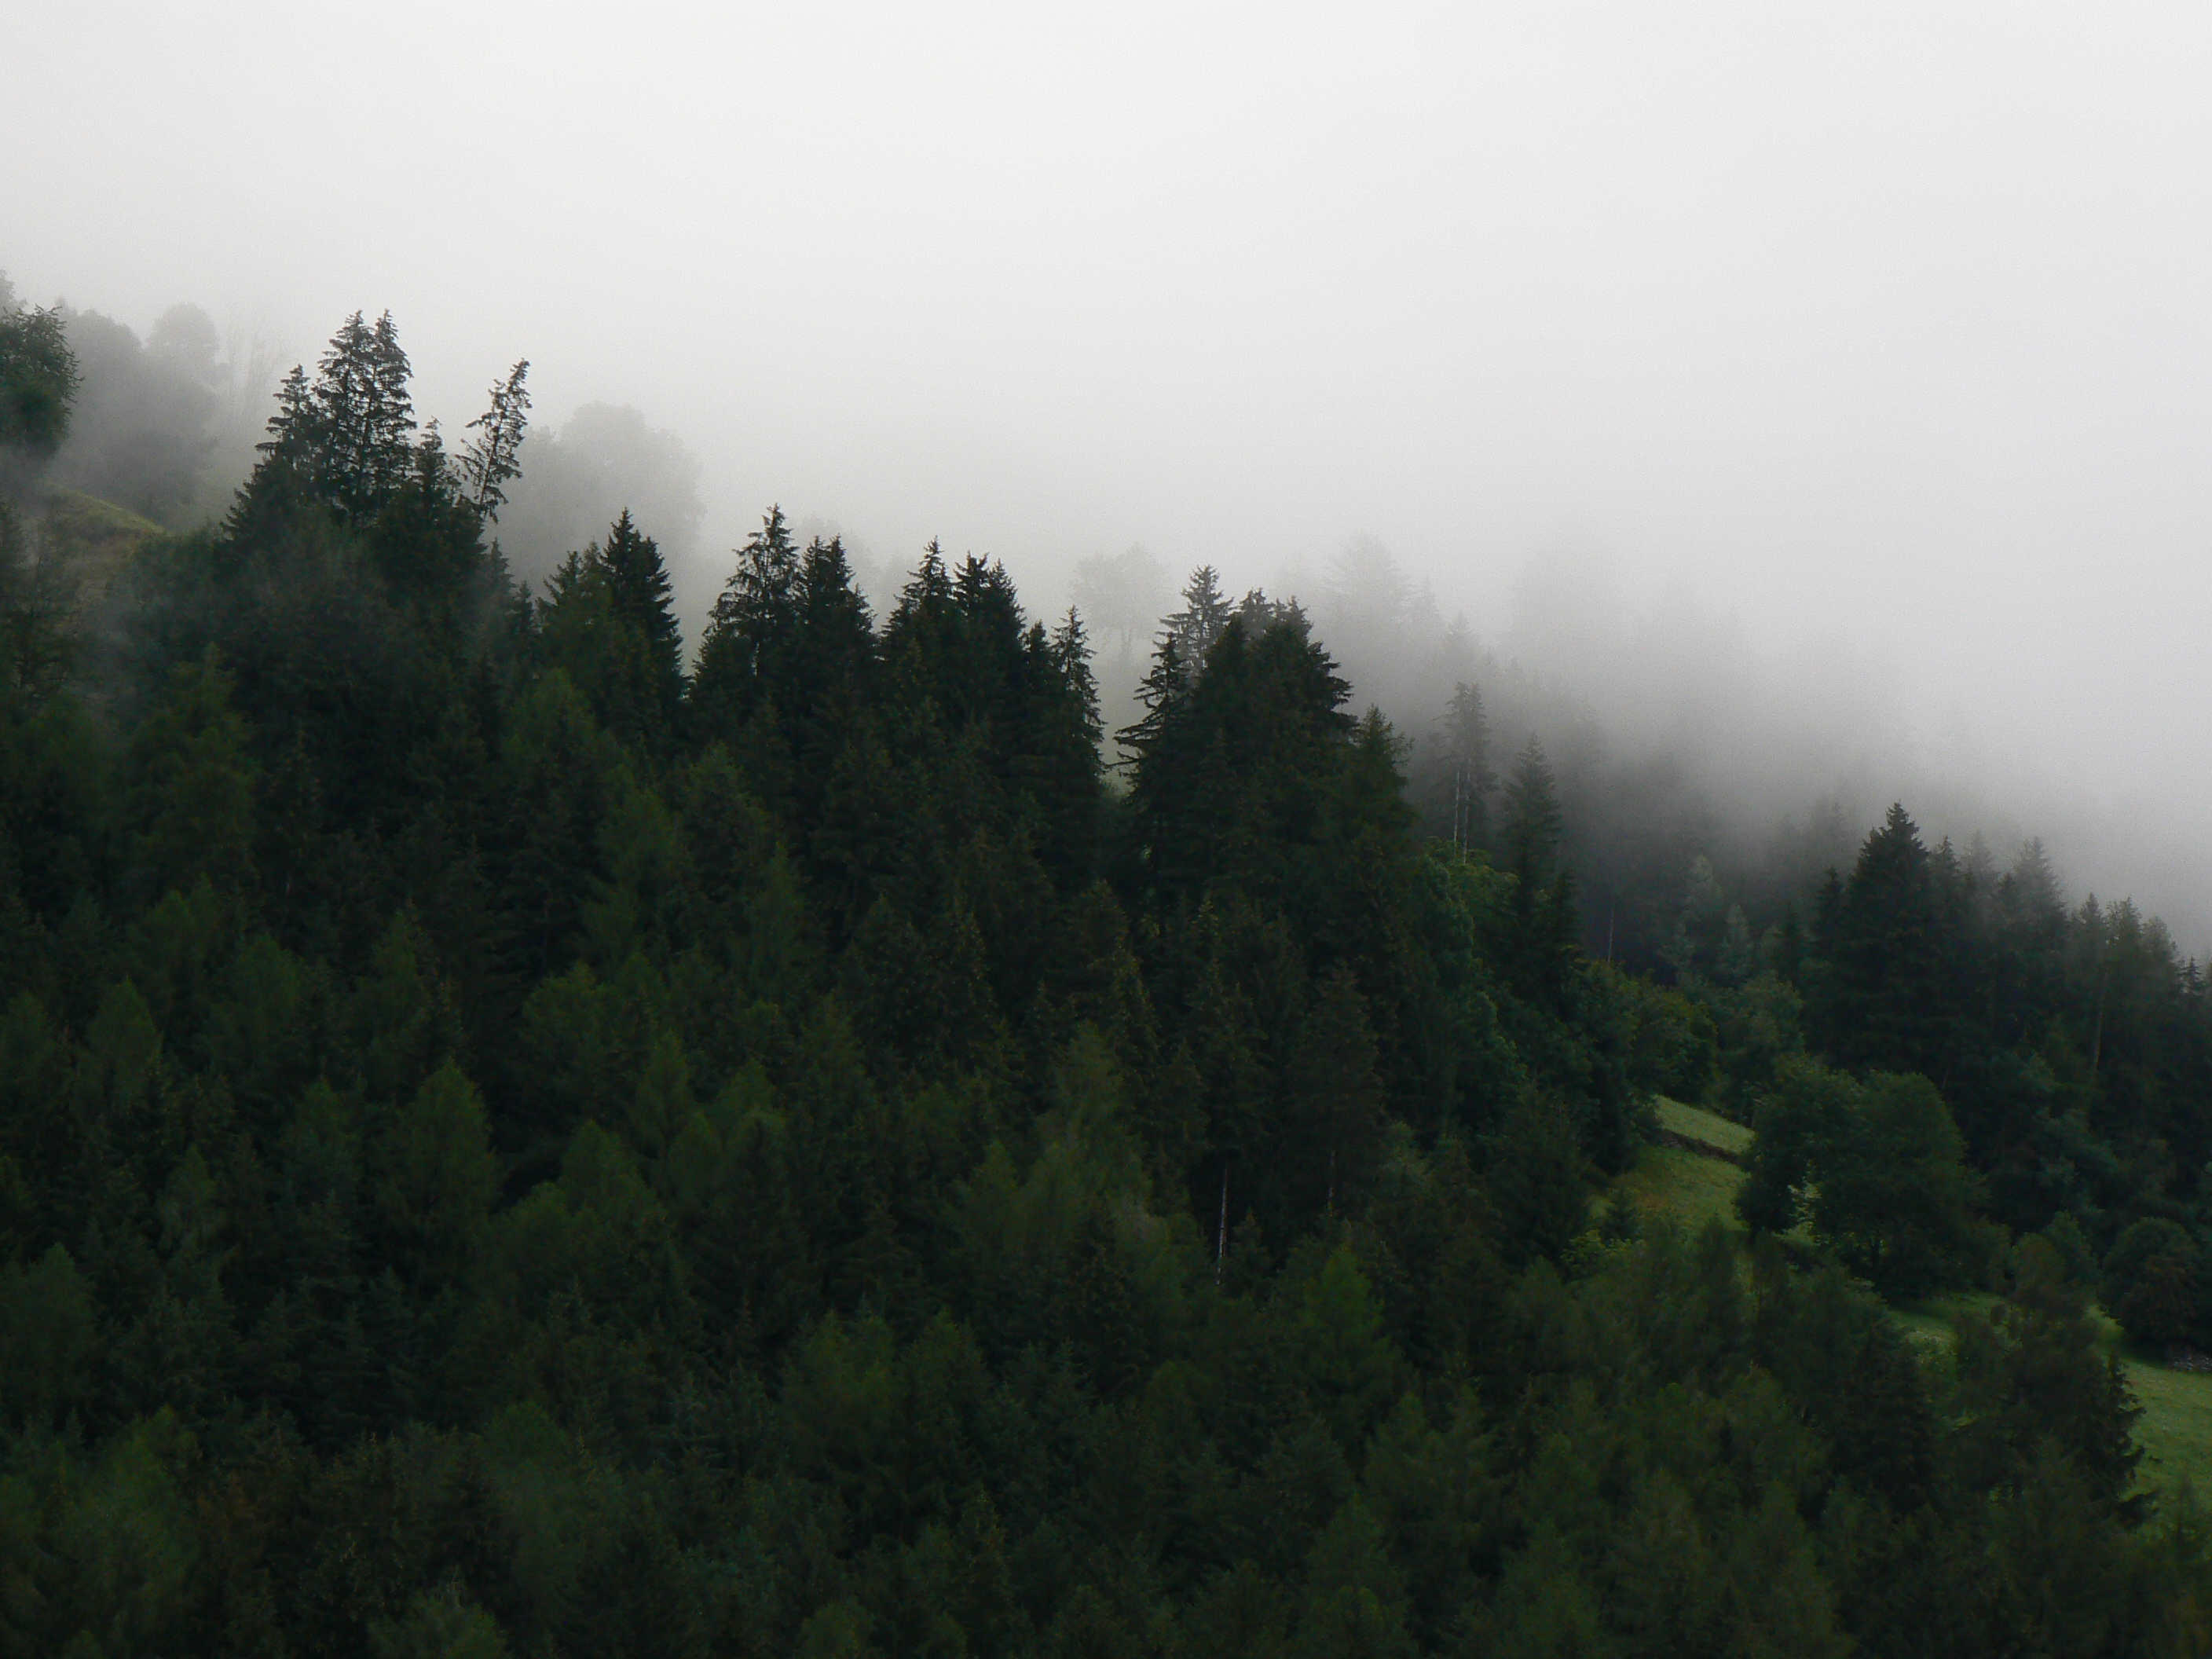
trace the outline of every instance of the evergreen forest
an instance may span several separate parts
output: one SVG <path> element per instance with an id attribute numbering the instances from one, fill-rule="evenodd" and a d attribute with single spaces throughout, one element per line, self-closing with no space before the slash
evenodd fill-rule
<path id="1" fill-rule="evenodd" d="M 1032 617 L 1000 564 L 926 548 L 890 604 L 870 605 L 837 538 L 801 538 L 775 510 L 736 552 L 703 638 L 681 638 L 655 526 L 623 514 L 529 588 L 500 552 L 499 512 L 529 463 L 526 365 L 459 435 L 417 421 L 397 330 L 359 314 L 280 386 L 248 478 L 216 516 L 153 533 L 88 586 L 52 477 L 86 377 L 55 311 L 0 309 L 0 1656 L 844 1656 L 2179 1655 L 2212 1652 L 2212 1523 L 2185 1480 L 2151 1478 L 2112 1340 L 2156 1358 L 2212 1347 L 2212 1012 L 2198 965 L 2128 903 L 2071 902 L 2039 844 L 2010 864 L 1926 839 L 1902 805 L 1802 890 L 1734 893 L 1703 860 L 1640 893 L 1658 943 L 1612 961 L 1583 913 L 1562 797 L 1540 737 L 1494 756 L 1480 686 L 1457 685 L 1422 744 L 1366 709 L 1300 605 L 1196 573 L 1156 630 L 1132 723 L 1106 730 L 1084 614 Z M 1693 1103 L 1753 1129 L 1736 1226 L 1683 1230 L 1621 1200 L 1616 1182 L 1663 1139 L 1660 1102 Z M 1917 1341 L 1890 1307 L 1972 1291 L 1944 1344 Z"/>

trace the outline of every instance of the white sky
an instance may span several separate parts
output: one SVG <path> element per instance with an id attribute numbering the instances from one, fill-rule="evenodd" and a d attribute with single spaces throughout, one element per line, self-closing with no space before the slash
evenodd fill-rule
<path id="1" fill-rule="evenodd" d="M 507 362 L 527 355 L 544 416 L 595 398 L 637 404 L 703 457 L 710 546 L 726 546 L 771 499 L 903 554 L 929 538 L 1000 555 L 1047 599 L 1073 558 L 1141 540 L 1176 564 L 1211 557 L 1241 584 L 1374 532 L 1493 637 L 1530 552 L 1561 542 L 1603 550 L 1632 596 L 1689 588 L 1786 671 L 1812 635 L 1840 635 L 1886 673 L 1936 749 L 1964 744 L 1996 775 L 2076 788 L 2146 843 L 2103 870 L 2181 914 L 2212 918 L 2212 750 L 2204 665 L 2212 629 L 2212 8 L 1981 6 L 1113 7 L 101 4 L 14 8 L 0 122 L 0 262 L 29 300 L 64 296 L 143 327 L 175 299 L 269 324 L 307 358 L 346 311 L 393 309 L 430 410 L 464 419 Z"/>

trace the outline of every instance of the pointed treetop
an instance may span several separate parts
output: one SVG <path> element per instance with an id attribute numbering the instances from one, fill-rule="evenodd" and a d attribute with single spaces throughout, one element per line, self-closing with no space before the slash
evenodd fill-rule
<path id="1" fill-rule="evenodd" d="M 421 465 L 412 435 L 416 429 L 409 385 L 410 368 L 388 310 L 372 325 L 357 311 L 343 322 L 325 349 L 313 380 L 296 365 L 279 388 L 266 440 L 258 447 L 264 458 L 248 491 L 260 488 L 270 473 L 289 477 L 311 499 L 352 520 L 371 517 L 414 477 Z"/>
<path id="2" fill-rule="evenodd" d="M 1532 732 L 1517 757 L 1512 776 L 1506 787 L 1509 814 L 1515 833 L 1542 844 L 1547 849 L 1556 843 L 1563 830 L 1563 817 L 1557 797 L 1555 780 L 1540 739 Z"/>
<path id="3" fill-rule="evenodd" d="M 466 428 L 472 435 L 464 446 L 457 464 L 463 493 L 482 519 L 495 522 L 506 499 L 504 486 L 521 475 L 517 455 L 526 435 L 531 400 L 526 384 L 529 366 L 527 359 L 517 362 L 504 380 L 493 384 L 486 412 L 471 422 Z"/>

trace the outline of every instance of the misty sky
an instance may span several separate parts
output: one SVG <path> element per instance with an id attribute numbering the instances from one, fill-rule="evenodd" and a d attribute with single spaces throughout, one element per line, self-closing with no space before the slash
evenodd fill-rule
<path id="1" fill-rule="evenodd" d="M 2212 736 L 2205 717 L 2212 580 L 2212 9 L 1989 5 L 1214 8 L 111 5 L 13 8 L 0 124 L 0 262 L 27 299 L 100 307 L 142 329 L 176 299 L 276 333 L 305 358 L 352 308 L 394 311 L 428 410 L 464 420 L 507 362 L 531 356 L 543 416 L 605 398 L 680 431 L 705 462 L 708 548 L 726 548 L 772 499 L 902 555 L 927 538 L 995 554 L 1046 598 L 1075 558 L 1141 541 L 1176 566 L 1212 558 L 1240 586 L 1322 565 L 1352 532 L 1377 535 L 1488 637 L 1512 632 L 1511 595 L 1532 555 L 1567 550 L 1565 586 L 1610 605 L 1717 614 L 1771 665 L 1880 678 L 1931 757 L 1964 754 L 2030 798 L 2078 789 L 2103 823 L 2145 825 L 2143 846 L 2094 866 L 2212 935 Z"/>

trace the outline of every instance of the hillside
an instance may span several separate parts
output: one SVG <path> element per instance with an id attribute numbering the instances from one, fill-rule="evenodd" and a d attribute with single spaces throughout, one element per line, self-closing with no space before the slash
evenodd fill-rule
<path id="1" fill-rule="evenodd" d="M 1172 1659 L 1979 1653 L 2192 1653 L 2212 1595 L 2212 1528 L 2162 1475 L 2185 1464 L 2186 1393 L 2160 1395 L 2160 1466 L 2138 1470 L 2127 1405 L 2079 1290 L 2097 1270 L 2136 1331 L 2192 1315 L 2198 1250 L 2147 1136 L 2201 1167 L 2211 1054 L 2199 982 L 2144 924 L 2025 898 L 1893 813 L 1802 924 L 1752 927 L 1711 892 L 1686 908 L 1667 972 L 1636 972 L 1585 950 L 1563 797 L 1540 743 L 1523 743 L 1480 834 L 1427 834 L 1401 735 L 1351 689 L 1303 609 L 1196 571 L 1163 631 L 1115 784 L 1083 618 L 1033 620 L 1001 564 L 927 545 L 879 616 L 835 537 L 802 542 L 774 509 L 736 555 L 705 638 L 686 644 L 659 544 L 627 513 L 526 595 L 488 533 L 524 424 L 520 368 L 459 453 L 415 422 L 395 325 L 356 314 L 289 387 L 253 477 L 213 532 L 164 541 L 96 502 L 64 501 L 55 532 L 118 625 L 74 654 L 52 605 L 12 614 L 0 697 L 0 1656 L 161 1653 Z M 1881 1302 L 1999 1280 L 2006 1304 L 1940 1366 Z M 1463 780 L 1491 775 L 1471 689 L 1450 734 Z M 2034 1185 L 2046 1146 L 2102 1174 L 2087 1194 Z M 1760 1135 L 1676 1101 L 1759 1102 Z M 1709 1226 L 1634 1225 L 1636 1206 Z"/>
<path id="2" fill-rule="evenodd" d="M 1710 1112 L 1665 1099 L 1657 1107 L 1658 1120 L 1671 1139 L 1645 1148 L 1635 1168 L 1615 1182 L 1613 1191 L 1641 1213 L 1693 1229 L 1714 1221 L 1736 1232 L 1744 1231 L 1734 1203 L 1746 1174 L 1740 1161 L 1753 1145 L 1753 1131 Z M 2176 1369 L 2127 1344 L 2118 1326 L 2102 1316 L 2106 1350 L 2117 1355 L 2143 1413 L 2136 1431 L 2145 1455 L 2137 1478 L 2145 1489 L 2170 1489 L 2185 1480 L 2199 1492 L 2212 1491 L 2212 1373 Z M 1891 1308 L 1890 1317 L 1929 1352 L 1948 1354 L 1954 1339 L 1952 1319 L 1961 1311 L 1986 1311 L 1996 1298 L 1985 1293 L 1937 1297 Z"/>
<path id="3" fill-rule="evenodd" d="M 165 533 L 160 526 L 112 503 L 71 489 L 56 489 L 46 495 L 45 514 L 38 521 L 42 555 L 59 557 L 81 613 L 93 610 L 105 600 L 118 578 L 149 540 Z"/>

